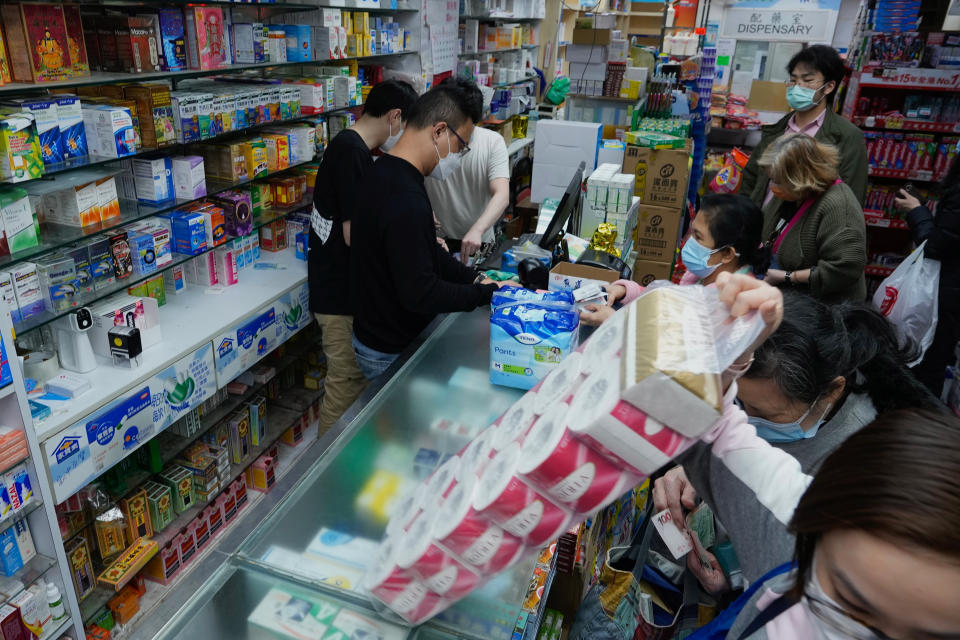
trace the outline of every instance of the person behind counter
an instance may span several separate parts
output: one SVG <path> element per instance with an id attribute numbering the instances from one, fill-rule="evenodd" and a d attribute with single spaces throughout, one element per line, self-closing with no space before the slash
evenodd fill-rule
<path id="1" fill-rule="evenodd" d="M 683 263 L 687 270 L 680 284 L 712 285 L 723 272 L 764 275 L 770 263 L 770 252 L 761 242 L 761 231 L 763 224 L 763 212 L 749 199 L 742 195 L 724 194 L 710 194 L 703 197 L 699 211 L 691 224 L 691 232 L 682 249 Z M 613 315 L 616 306 L 627 304 L 637 298 L 644 288 L 632 280 L 619 280 L 607 286 L 607 305 L 587 304 L 581 315 L 581 321 L 586 325 L 597 326 Z"/>
<path id="2" fill-rule="evenodd" d="M 459 252 L 461 260 L 466 265 L 482 244 L 494 242 L 493 227 L 509 204 L 509 188 L 510 170 L 506 144 L 502 136 L 497 132 L 477 126 L 468 142 L 471 150 L 464 158 L 458 170 L 445 180 L 429 179 L 424 182 L 440 226 L 440 232 L 451 252 Z M 459 78 L 448 78 L 440 84 L 470 82 Z M 483 108 L 481 95 L 479 109 Z"/>
<path id="3" fill-rule="evenodd" d="M 837 170 L 840 154 L 836 148 L 805 135 L 796 133 L 780 137 L 768 147 L 758 162 L 771 181 L 771 187 L 778 196 L 763 207 L 764 219 L 763 238 L 771 248 L 774 263 L 765 276 L 768 283 L 781 286 L 803 288 L 816 297 L 832 303 L 843 300 L 862 301 L 866 298 L 865 270 L 866 262 L 866 227 L 862 208 L 850 187 L 839 178 Z"/>
<path id="4" fill-rule="evenodd" d="M 476 123 L 482 118 L 480 92 L 475 84 L 461 82 L 438 85 L 420 97 L 411 107 L 404 132 L 397 144 L 368 171 L 356 194 L 351 247 L 351 286 L 355 307 L 353 344 L 359 366 L 369 381 L 380 376 L 438 313 L 468 311 L 488 303 L 499 285 L 453 258 L 437 244 L 432 208 L 423 182 L 426 175 L 443 181 L 455 173 L 470 148 L 466 141 L 470 139 Z"/>
<path id="5" fill-rule="evenodd" d="M 364 106 L 364 112 L 354 125 L 338 133 L 326 148 L 319 166 L 315 183 L 310 236 L 308 247 L 308 277 L 311 307 L 322 333 L 321 347 L 327 362 L 327 374 L 319 421 L 320 436 L 337 420 L 356 399 L 366 386 L 366 379 L 357 364 L 352 345 L 352 313 L 349 284 L 349 253 L 352 204 L 360 179 L 373 164 L 371 150 L 378 148 L 389 150 L 400 136 L 405 116 L 417 98 L 415 90 L 406 82 L 387 80 L 372 87 Z"/>
<path id="6" fill-rule="evenodd" d="M 832 145 L 841 150 L 838 169 L 840 178 L 847 183 L 861 205 L 865 199 L 868 175 L 868 164 L 863 132 L 848 120 L 834 113 L 830 107 L 845 74 L 843 62 L 836 50 L 826 45 L 813 45 L 803 49 L 793 56 L 786 67 L 790 77 L 786 84 L 787 101 L 793 111 L 774 124 L 765 126 L 759 143 L 752 153 L 742 175 L 740 192 L 761 206 L 765 206 L 776 197 L 769 185 L 770 179 L 762 171 L 758 162 L 767 148 L 778 138 L 791 133 L 800 133 Z"/>

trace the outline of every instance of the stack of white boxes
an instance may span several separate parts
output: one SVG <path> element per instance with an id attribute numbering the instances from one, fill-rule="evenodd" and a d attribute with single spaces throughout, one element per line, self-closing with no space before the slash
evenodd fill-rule
<path id="1" fill-rule="evenodd" d="M 600 223 L 605 222 L 617 226 L 616 246 L 622 250 L 629 246 L 636 217 L 636 208 L 635 203 L 640 201 L 633 196 L 635 179 L 633 175 L 621 173 L 621 165 L 608 163 L 599 166 L 588 178 L 585 204 L 580 232 L 582 237 L 589 239 Z"/>

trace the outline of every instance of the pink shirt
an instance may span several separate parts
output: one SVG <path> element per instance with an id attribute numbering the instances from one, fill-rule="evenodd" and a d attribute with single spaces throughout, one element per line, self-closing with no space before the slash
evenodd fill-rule
<path id="1" fill-rule="evenodd" d="M 803 133 L 814 138 L 824 123 L 826 110 L 823 110 L 819 116 L 802 128 L 795 123 L 796 111 L 788 120 L 786 133 Z M 768 191 L 763 202 L 763 206 L 766 206 L 774 196 L 773 192 L 768 187 Z"/>

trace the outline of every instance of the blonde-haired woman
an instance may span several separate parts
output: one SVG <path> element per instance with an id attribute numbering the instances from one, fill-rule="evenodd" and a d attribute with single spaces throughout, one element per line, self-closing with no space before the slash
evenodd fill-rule
<path id="1" fill-rule="evenodd" d="M 847 300 L 863 301 L 866 296 L 864 270 L 866 263 L 865 223 L 862 208 L 853 192 L 838 176 L 839 153 L 835 146 L 822 143 L 807 135 L 790 134 L 779 138 L 769 145 L 758 162 L 769 178 L 769 184 L 774 196 L 764 207 L 764 224 L 763 237 L 770 247 L 773 257 L 773 267 L 767 271 L 766 280 L 772 284 L 806 289 L 814 296 L 828 302 Z"/>

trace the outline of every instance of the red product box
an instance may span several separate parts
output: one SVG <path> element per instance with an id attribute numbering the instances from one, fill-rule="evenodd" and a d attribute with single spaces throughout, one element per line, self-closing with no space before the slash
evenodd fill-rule
<path id="1" fill-rule="evenodd" d="M 197 551 L 201 551 L 210 540 L 211 536 L 210 534 L 208 517 L 203 512 L 187 526 L 188 533 L 193 536 Z"/>
<path id="2" fill-rule="evenodd" d="M 210 535 L 211 539 L 223 532 L 224 519 L 220 508 L 215 504 L 211 504 L 202 511 L 202 516 L 207 519 Z"/>
<path id="3" fill-rule="evenodd" d="M 141 574 L 151 581 L 165 585 L 169 585 L 172 580 L 177 576 L 181 568 L 180 553 L 175 539 L 162 548 L 158 553 L 147 565 Z"/>
<path id="4" fill-rule="evenodd" d="M 248 496 L 245 482 L 242 478 L 234 481 L 230 486 L 230 492 L 232 493 L 235 500 L 236 507 L 238 512 L 247 506 L 248 502 Z"/>
<path id="5" fill-rule="evenodd" d="M 157 41 L 157 34 L 152 19 L 134 16 L 127 18 L 127 24 L 129 29 L 130 47 L 132 59 L 132 65 L 131 72 L 138 73 L 161 70 Z"/>
<path id="6" fill-rule="evenodd" d="M 224 526 L 228 525 L 237 515 L 237 509 L 236 500 L 231 491 L 227 490 L 220 494 L 217 498 L 215 503 L 217 508 L 220 510 L 223 520 Z"/>
<path id="7" fill-rule="evenodd" d="M 179 554 L 181 568 L 185 566 L 194 559 L 197 550 L 194 535 L 188 528 L 183 529 L 174 539 L 173 543 L 176 547 Z"/>

